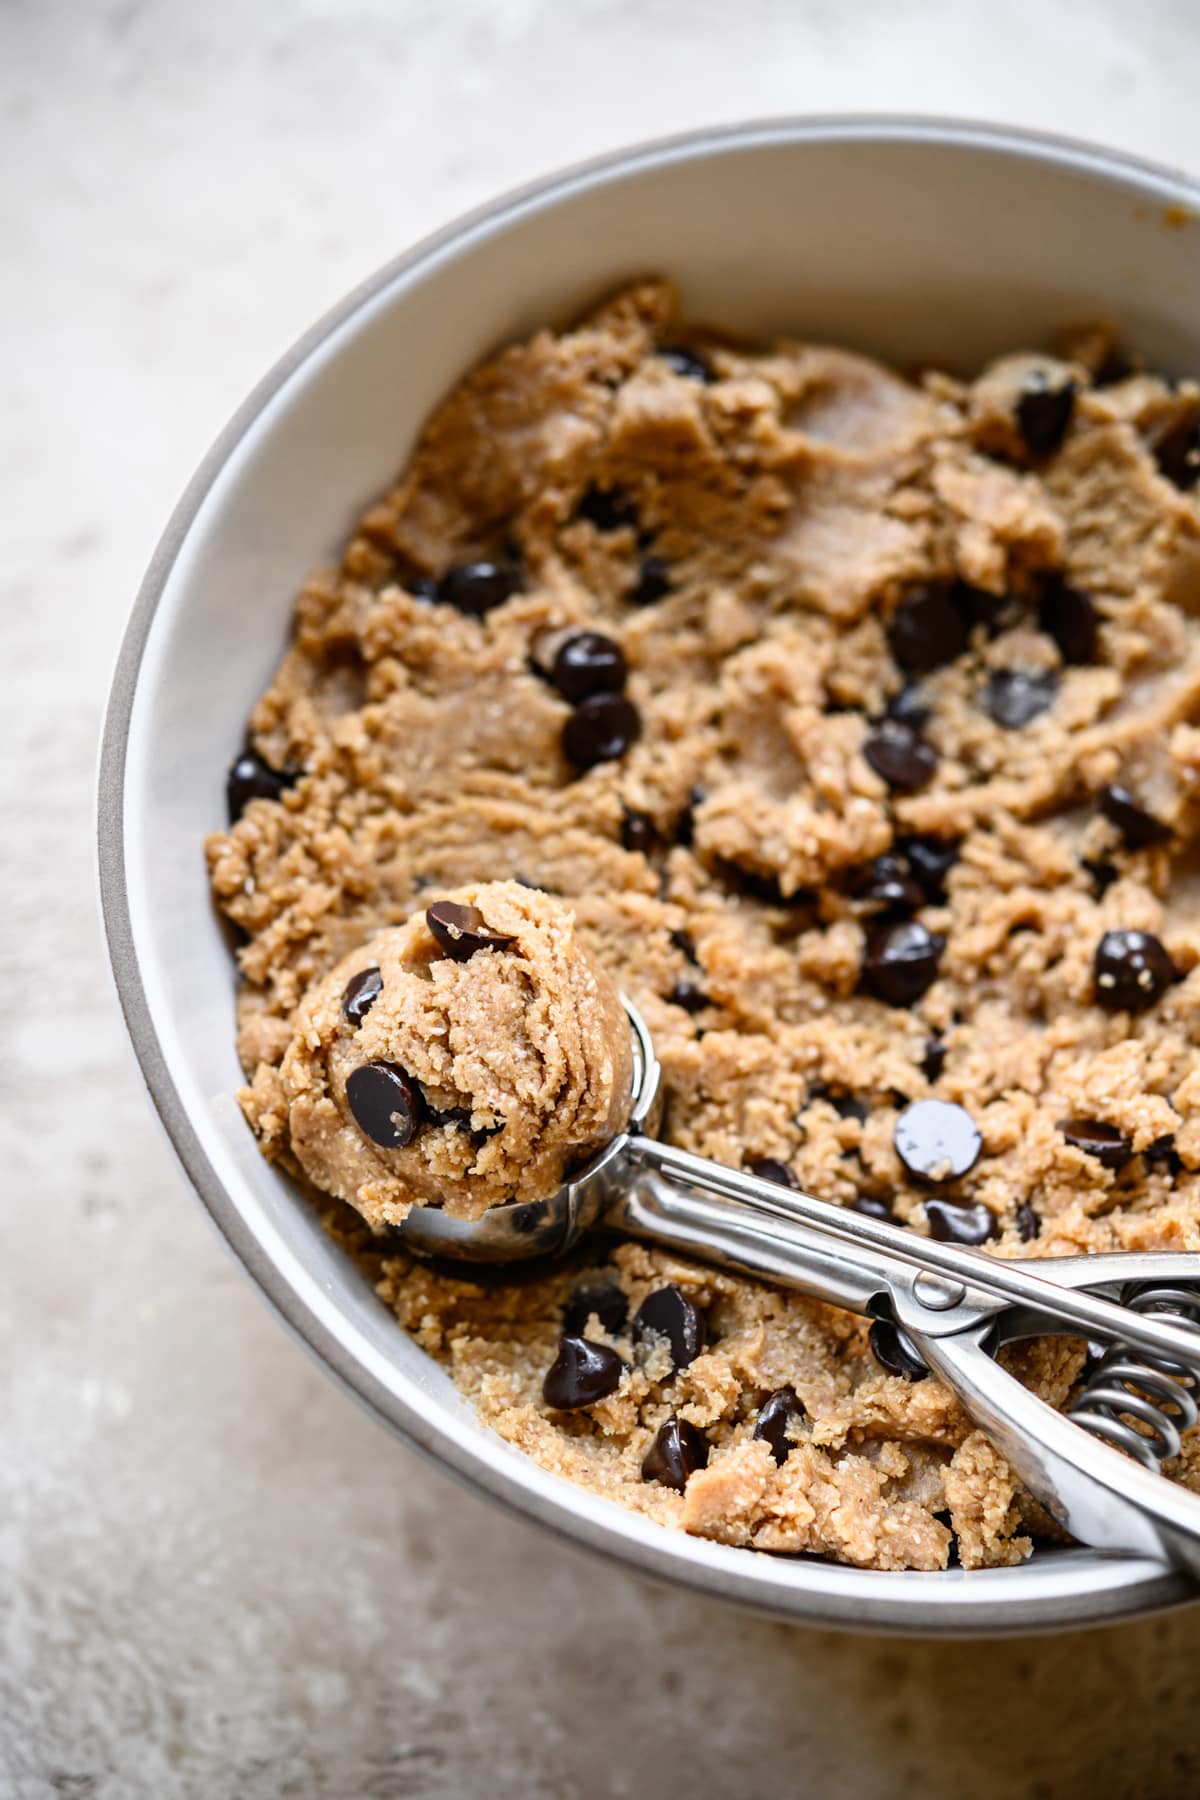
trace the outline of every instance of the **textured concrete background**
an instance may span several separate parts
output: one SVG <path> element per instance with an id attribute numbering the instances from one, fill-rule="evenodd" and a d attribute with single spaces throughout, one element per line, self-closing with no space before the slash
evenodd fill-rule
<path id="1" fill-rule="evenodd" d="M 622 141 L 750 114 L 875 108 L 989 116 L 1077 132 L 1200 169 L 1200 16 L 1190 4 L 993 0 L 281 0 L 0 0 L 0 680 L 3 684 L 0 1155 L 6 1177 L 0 1219 L 0 1795 L 101 1800 L 122 1796 L 709 1796 L 1184 1796 L 1200 1792 L 1196 1715 L 1200 1611 L 1086 1636 L 970 1648 L 888 1643 L 788 1630 L 642 1585 L 511 1522 L 418 1462 L 357 1413 L 287 1340 L 211 1237 L 151 1120 L 115 1015 L 94 915 L 90 814 L 93 758 L 108 667 L 140 572 L 178 490 L 226 415 L 281 348 L 346 287 L 420 233 L 508 184 Z"/>

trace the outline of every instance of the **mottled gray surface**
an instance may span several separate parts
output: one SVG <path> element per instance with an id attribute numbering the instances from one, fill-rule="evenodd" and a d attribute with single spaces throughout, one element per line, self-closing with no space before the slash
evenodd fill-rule
<path id="1" fill-rule="evenodd" d="M 791 1631 L 644 1586 L 536 1534 L 459 1491 L 369 1424 L 293 1347 L 225 1257 L 190 1198 L 144 1103 L 108 989 L 94 913 L 90 820 L 93 752 L 108 665 L 137 579 L 175 494 L 226 415 L 276 353 L 349 284 L 427 228 L 505 185 L 623 140 L 751 113 L 866 108 L 983 114 L 1071 130 L 1200 167 L 1195 81 L 1200 21 L 1187 4 L 780 0 L 301 0 L 297 3 L 0 0 L 0 623 L 3 963 L 0 1381 L 0 1793 L 30 1800 L 135 1796 L 707 1796 L 1192 1795 L 1200 1789 L 1195 1700 L 1200 1613 L 1055 1641 L 938 1648 Z"/>

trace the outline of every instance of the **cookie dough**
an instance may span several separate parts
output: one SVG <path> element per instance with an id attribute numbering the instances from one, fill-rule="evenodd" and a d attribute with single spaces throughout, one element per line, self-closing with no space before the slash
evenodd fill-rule
<path id="1" fill-rule="evenodd" d="M 1117 366 L 1104 331 L 1004 358 L 971 380 L 939 371 L 906 378 L 850 351 L 791 342 L 753 350 L 686 327 L 668 283 L 631 286 L 568 331 L 541 331 L 470 373 L 431 418 L 399 483 L 365 514 L 338 567 L 312 578 L 299 598 L 291 646 L 256 711 L 231 795 L 236 821 L 208 845 L 213 893 L 242 933 L 239 1046 L 249 1083 L 242 1102 L 266 1152 L 302 1170 L 290 1121 L 300 1019 L 377 955 L 369 943 L 480 876 L 518 880 L 566 900 L 581 940 L 645 1016 L 663 1067 L 668 1138 L 727 1164 L 768 1166 L 824 1197 L 1007 1256 L 1200 1246 L 1200 811 L 1200 389 Z M 376 1278 L 382 1298 L 502 1434 L 549 1468 L 672 1527 L 771 1552 L 814 1552 L 881 1570 L 1013 1562 L 1053 1529 L 995 1452 L 889 1328 L 629 1243 L 522 1277 L 423 1268 L 351 1209 L 317 1197 L 328 1221 Z M 1011 1353 L 1020 1377 L 1058 1406 L 1079 1386 L 1086 1347 L 1055 1339 Z M 1195 1433 L 1171 1472 L 1200 1487 Z M 930 1099 L 967 1115 L 910 1111 Z"/>
<path id="2" fill-rule="evenodd" d="M 293 1157 L 316 1188 L 352 1204 L 376 1232 L 401 1222 L 413 1205 L 434 1204 L 471 1220 L 493 1205 L 547 1197 L 572 1169 L 624 1128 L 631 1100 L 632 1064 L 630 1025 L 616 989 L 577 937 L 572 912 L 559 901 L 509 881 L 457 888 L 344 958 L 299 1005 L 278 1073 L 287 1115 L 278 1122 Z"/>

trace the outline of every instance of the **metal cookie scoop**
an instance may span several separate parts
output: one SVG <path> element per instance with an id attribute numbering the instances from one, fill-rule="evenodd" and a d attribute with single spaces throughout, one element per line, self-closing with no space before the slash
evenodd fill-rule
<path id="1" fill-rule="evenodd" d="M 456 1219 L 433 1207 L 414 1208 L 400 1230 L 414 1252 L 479 1262 L 505 1262 L 563 1253 L 588 1230 L 602 1225 L 728 1270 L 769 1281 L 861 1315 L 893 1320 L 1055 1519 L 1084 1544 L 1164 1558 L 1200 1577 L 1200 1498 L 1159 1475 L 1159 1463 L 1178 1453 L 1181 1432 L 1197 1421 L 1200 1390 L 1200 1255 L 1127 1253 L 1021 1262 L 915 1236 L 898 1227 L 657 1142 L 660 1071 L 644 1021 L 626 999 L 635 1042 L 632 1105 L 627 1129 L 545 1201 L 494 1206 L 473 1222 Z M 1022 1339 L 1055 1334 L 1080 1336 L 1112 1346 L 1066 1417 L 1027 1390 L 995 1360 L 1001 1346 Z"/>

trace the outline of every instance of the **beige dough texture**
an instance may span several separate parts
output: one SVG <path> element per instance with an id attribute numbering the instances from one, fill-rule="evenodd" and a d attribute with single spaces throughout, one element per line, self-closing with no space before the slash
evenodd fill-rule
<path id="1" fill-rule="evenodd" d="M 280 1123 L 293 1156 L 315 1187 L 354 1206 L 376 1232 L 402 1222 L 413 1204 L 438 1203 L 455 1216 L 474 1219 L 492 1204 L 543 1198 L 561 1184 L 568 1171 L 622 1129 L 628 1116 L 632 1075 L 630 1027 L 619 994 L 575 934 L 572 914 L 562 903 L 510 881 L 459 888 L 439 899 L 474 909 L 495 942 L 452 957 L 431 931 L 424 911 L 374 937 L 310 990 L 294 1015 L 292 1036 L 279 1070 L 287 1111 Z M 365 1069 L 369 1077 L 360 1110 L 383 1142 L 358 1122 L 346 1086 Z M 389 1130 L 391 1098 L 401 1101 L 400 1130 Z M 408 1138 L 393 1148 L 388 1137 Z"/>
<path id="2" fill-rule="evenodd" d="M 1104 330 L 1002 358 L 976 376 L 894 371 L 846 350 L 790 342 L 754 349 L 684 323 L 669 283 L 634 283 L 570 329 L 541 331 L 470 372 L 428 422 L 399 482 L 365 513 L 338 566 L 309 580 L 282 663 L 250 720 L 257 778 L 208 848 L 213 895 L 240 932 L 239 1050 L 249 1080 L 242 1104 L 265 1152 L 333 1198 L 313 1197 L 405 1327 L 450 1373 L 492 1427 L 548 1468 L 664 1524 L 736 1545 L 891 1569 L 1013 1563 L 1055 1530 L 941 1384 L 907 1367 L 869 1322 L 633 1244 L 600 1243 L 547 1270 L 482 1275 L 412 1262 L 387 1227 L 435 1182 L 468 1207 L 513 1175 L 501 1133 L 474 1146 L 461 1128 L 383 1155 L 352 1138 L 339 1095 L 347 1055 L 432 1056 L 435 1038 L 401 978 L 430 903 L 481 881 L 517 882 L 563 900 L 583 945 L 646 1018 L 663 1065 L 668 1139 L 736 1167 L 767 1159 L 828 1200 L 883 1210 L 912 1231 L 972 1238 L 1002 1256 L 1200 1247 L 1200 851 L 1200 534 L 1195 384 L 1119 367 Z M 467 1061 L 497 1039 L 477 976 L 511 1005 L 501 954 L 488 950 L 441 976 Z M 911 1106 L 932 1097 L 964 1110 L 978 1153 L 914 1168 L 896 1150 Z M 1056 1406 L 1078 1389 L 1087 1350 L 1065 1338 L 1006 1353 L 1019 1376 Z M 421 1069 L 435 1105 L 467 1091 L 473 1131 L 511 1114 L 512 1086 L 481 1089 L 442 1060 Z M 563 687 L 563 641 L 590 631 L 611 644 L 603 705 Z M 351 1043 L 336 1012 L 345 981 L 375 962 L 385 986 Z M 1200 1487 L 1195 1433 L 1171 1473 Z M 580 1071 L 580 1089 L 599 1118 L 605 1084 Z"/>

